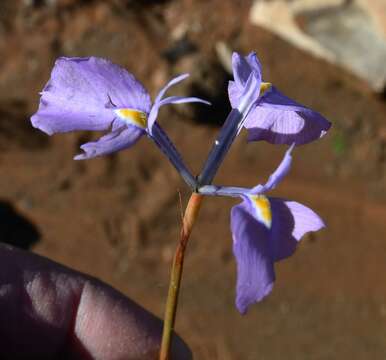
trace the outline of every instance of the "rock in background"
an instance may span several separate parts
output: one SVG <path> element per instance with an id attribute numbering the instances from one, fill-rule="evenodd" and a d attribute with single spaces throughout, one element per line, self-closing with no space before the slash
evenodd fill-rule
<path id="1" fill-rule="evenodd" d="M 281 0 L 263 1 L 254 1 L 250 14 L 250 18 L 253 23 L 269 30 L 302 49 L 347 69 L 368 82 L 373 90 L 380 93 L 384 90 L 386 82 L 386 2 L 382 1 L 350 0 L 329 0 L 325 1 L 311 0 L 297 0 L 289 2 Z"/>

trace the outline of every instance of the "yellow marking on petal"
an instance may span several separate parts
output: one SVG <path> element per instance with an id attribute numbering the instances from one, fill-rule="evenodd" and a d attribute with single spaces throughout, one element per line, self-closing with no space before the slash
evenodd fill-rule
<path id="1" fill-rule="evenodd" d="M 119 117 L 127 122 L 132 124 L 143 129 L 146 129 L 147 125 L 147 116 L 144 112 L 132 109 L 127 108 L 124 108 L 120 109 L 113 110 Z"/>
<path id="2" fill-rule="evenodd" d="M 270 90 L 272 86 L 272 84 L 268 82 L 262 82 L 260 86 L 260 95 L 258 96 L 263 96 L 266 92 Z"/>
<path id="3" fill-rule="evenodd" d="M 250 198 L 256 210 L 258 219 L 259 220 L 263 223 L 269 228 L 271 227 L 272 219 L 272 215 L 271 208 L 269 200 L 266 196 L 262 195 L 250 195 Z"/>

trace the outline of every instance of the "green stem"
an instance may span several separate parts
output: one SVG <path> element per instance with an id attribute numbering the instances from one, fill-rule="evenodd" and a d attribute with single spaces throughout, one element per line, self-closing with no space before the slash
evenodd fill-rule
<path id="1" fill-rule="evenodd" d="M 184 214 L 182 227 L 180 237 L 173 260 L 168 293 L 165 311 L 163 332 L 159 360 L 169 360 L 170 350 L 174 327 L 178 302 L 178 298 L 182 274 L 183 268 L 185 250 L 193 227 L 198 215 L 203 198 L 202 194 L 192 193 Z"/>

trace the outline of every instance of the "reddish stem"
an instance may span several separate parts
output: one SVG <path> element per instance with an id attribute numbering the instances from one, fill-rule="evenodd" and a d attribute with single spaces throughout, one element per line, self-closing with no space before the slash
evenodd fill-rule
<path id="1" fill-rule="evenodd" d="M 170 360 L 170 349 L 173 333 L 177 309 L 179 292 L 183 269 L 185 251 L 193 227 L 198 215 L 203 198 L 202 194 L 192 193 L 184 214 L 182 227 L 180 235 L 180 239 L 175 252 L 172 265 L 168 294 L 165 311 L 163 332 L 159 360 Z"/>

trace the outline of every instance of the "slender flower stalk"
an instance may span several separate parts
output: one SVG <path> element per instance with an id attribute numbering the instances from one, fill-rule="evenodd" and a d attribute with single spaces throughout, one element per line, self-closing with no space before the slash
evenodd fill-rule
<path id="1" fill-rule="evenodd" d="M 192 193 L 184 214 L 180 238 L 173 260 L 171 271 L 168 294 L 166 303 L 164 319 L 164 323 L 161 346 L 160 355 L 159 360 L 165 360 L 169 359 L 170 348 L 172 339 L 175 321 L 178 302 L 178 298 L 181 281 L 182 276 L 185 252 L 189 238 L 201 207 L 203 196 L 196 193 Z"/>

